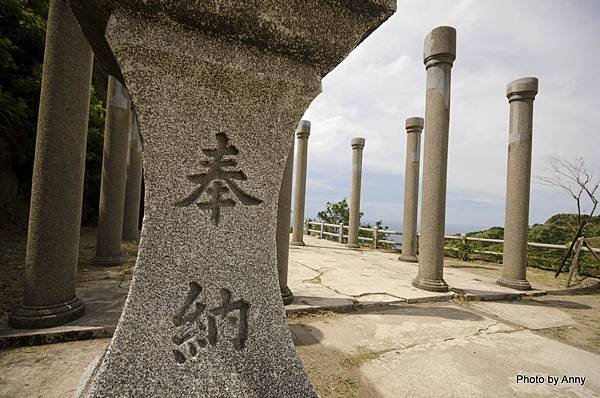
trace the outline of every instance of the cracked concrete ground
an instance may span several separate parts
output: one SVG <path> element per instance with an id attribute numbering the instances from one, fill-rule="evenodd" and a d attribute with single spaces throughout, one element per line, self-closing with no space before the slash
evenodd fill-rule
<path id="1" fill-rule="evenodd" d="M 350 250 L 338 243 L 305 235 L 306 247 L 290 246 L 288 284 L 295 296 L 294 302 L 285 308 L 287 312 L 310 312 L 332 309 L 336 311 L 394 303 L 408 303 L 446 301 L 458 296 L 470 299 L 499 299 L 535 295 L 543 292 L 522 292 L 496 285 L 493 278 L 474 275 L 459 269 L 448 269 L 445 274 L 448 284 L 456 290 L 445 293 L 429 292 L 412 287 L 411 283 L 417 272 L 417 264 L 398 261 L 398 254 L 366 249 Z M 16 330 L 8 327 L 6 315 L 0 319 L 0 348 L 106 337 L 111 336 L 117 324 L 128 290 L 136 254 L 136 246 L 129 244 L 122 245 L 127 261 L 123 266 L 110 268 L 94 266 L 91 262 L 95 247 L 93 230 L 85 229 L 82 235 L 78 281 L 78 295 L 86 305 L 86 314 L 81 318 L 61 327 L 35 330 Z"/>
<path id="2" fill-rule="evenodd" d="M 459 269 L 451 268 L 446 269 L 444 275 L 447 282 L 454 291 L 443 293 L 428 292 L 413 287 L 411 283 L 417 273 L 417 264 L 398 261 L 398 253 L 378 251 L 363 248 L 359 250 L 350 250 L 336 242 L 305 236 L 306 246 L 290 246 L 288 284 L 296 297 L 294 303 L 287 307 L 288 311 L 327 309 L 346 306 L 366 306 L 387 303 L 446 301 L 458 296 L 480 300 L 495 300 L 542 294 L 542 291 L 524 292 L 496 285 L 495 279 L 470 273 Z"/>
<path id="3" fill-rule="evenodd" d="M 491 397 L 530 396 L 600 397 L 599 379 L 600 375 L 600 286 L 597 282 L 575 289 L 557 289 L 536 278 L 536 270 L 528 270 L 533 285 L 550 291 L 548 296 L 524 297 L 520 300 L 486 302 L 468 300 L 475 298 L 498 299 L 515 297 L 514 292 L 494 284 L 500 267 L 485 264 L 485 274 L 464 271 L 476 265 L 471 263 L 445 269 L 446 281 L 458 291 L 445 294 L 423 292 L 409 285 L 417 270 L 415 265 L 396 261 L 397 254 L 368 250 L 348 250 L 336 243 L 307 237 L 308 247 L 290 249 L 290 285 L 297 298 L 288 314 L 292 335 L 312 381 L 323 398 L 354 397 L 445 396 L 454 397 L 487 396 Z M 109 341 L 98 337 L 109 335 L 119 315 L 131 275 L 132 260 L 124 267 L 106 269 L 91 267 L 85 258 L 93 256 L 93 241 L 83 237 L 82 257 L 84 261 L 80 263 L 79 293 L 88 304 L 88 317 L 63 327 L 71 333 L 69 339 L 95 338 L 91 340 L 0 350 L 0 397 L 67 397 L 72 394 L 86 365 L 98 354 L 104 351 Z M 525 384 L 516 382 L 517 374 L 587 377 L 584 384 Z M 29 336 L 22 337 L 24 344 L 34 344 L 54 339 L 38 341 Z M 332 307 L 336 312 L 322 311 Z"/>
<path id="4" fill-rule="evenodd" d="M 429 397 L 433 396 L 460 397 L 510 397 L 515 396 L 600 397 L 600 355 L 583 350 L 540 335 L 520 324 L 487 313 L 462 300 L 453 300 L 448 302 L 386 305 L 375 310 L 366 308 L 345 313 L 323 312 L 308 314 L 290 314 L 290 330 L 299 353 L 312 381 L 322 398 L 363 397 Z M 51 398 L 71 396 L 88 364 L 107 347 L 108 339 L 89 340 L 0 350 L 0 397 L 22 398 L 37 397 Z M 586 377 L 585 383 L 527 384 L 517 382 L 518 374 Z M 513 302 L 504 305 L 520 305 Z M 523 323 L 524 319 L 512 319 Z"/>
<path id="5" fill-rule="evenodd" d="M 586 351 L 540 335 L 523 325 L 527 320 L 527 313 L 508 321 L 475 308 L 466 302 L 454 300 L 446 303 L 395 305 L 380 311 L 341 315 L 327 314 L 318 318 L 291 319 L 291 329 L 304 363 L 323 398 L 360 397 L 428 397 L 435 396 L 458 397 L 511 397 L 515 396 L 600 397 L 600 355 Z M 586 377 L 585 383 L 528 384 L 517 381 L 517 375 Z M 556 313 L 550 312 L 545 315 L 550 323 Z M 502 305 L 520 305 L 508 301 Z M 538 322 L 545 314 L 537 314 Z"/>

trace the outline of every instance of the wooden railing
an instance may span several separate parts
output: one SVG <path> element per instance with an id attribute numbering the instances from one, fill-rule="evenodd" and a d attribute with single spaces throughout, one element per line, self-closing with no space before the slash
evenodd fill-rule
<path id="1" fill-rule="evenodd" d="M 336 237 L 338 242 L 343 243 L 347 240 L 348 236 L 346 232 L 349 228 L 347 225 L 341 224 L 334 224 L 307 220 L 305 223 L 306 227 L 306 231 L 308 234 L 313 233 L 318 234 L 319 238 L 324 238 L 324 236 Z M 397 242 L 387 239 L 379 239 L 380 235 L 386 236 L 397 235 L 402 235 L 402 233 L 388 229 L 359 227 L 359 231 L 371 232 L 371 237 L 358 236 L 359 241 L 372 242 L 372 247 L 376 248 L 380 247 L 380 244 L 386 244 L 394 246 Z M 337 232 L 326 231 L 326 228 L 332 229 Z M 318 229 L 310 228 L 317 225 Z"/>
<path id="2" fill-rule="evenodd" d="M 460 240 L 466 245 L 468 241 L 491 243 L 495 243 L 504 244 L 504 240 L 500 239 L 481 238 L 475 237 L 470 237 L 462 234 L 460 235 L 446 235 L 444 239 L 451 240 Z M 551 244 L 531 242 L 527 242 L 527 245 L 531 247 L 551 249 L 557 249 L 568 250 L 571 244 L 571 241 L 563 245 L 557 244 Z M 502 255 L 502 252 L 484 251 L 475 250 L 472 252 L 483 254 L 498 255 Z M 595 253 L 600 253 L 600 248 L 590 248 Z M 459 250 L 461 249 L 450 247 L 445 247 L 445 249 L 450 250 Z M 580 250 L 589 252 L 590 250 L 584 246 Z"/>
<path id="3" fill-rule="evenodd" d="M 343 243 L 349 237 L 346 233 L 349 227 L 343 224 L 336 224 L 306 220 L 305 225 L 305 229 L 308 234 L 313 233 L 317 234 L 321 239 L 325 236 L 337 237 L 338 242 Z M 365 241 L 372 242 L 372 247 L 377 248 L 380 243 L 388 244 L 396 246 L 397 242 L 386 239 L 379 239 L 380 234 L 386 236 L 396 235 L 400 236 L 403 233 L 387 229 L 359 227 L 359 231 L 364 231 L 371 232 L 372 237 L 358 236 L 359 241 Z M 505 244 L 503 239 L 495 239 L 472 237 L 462 234 L 460 235 L 446 235 L 444 239 L 451 240 L 461 240 L 466 245 L 468 241 Z M 539 248 L 568 250 L 571 244 L 571 241 L 563 245 L 531 242 L 527 242 L 528 246 Z M 473 250 L 474 253 L 494 255 L 502 255 L 502 252 L 497 252 L 481 250 Z M 595 253 L 600 253 L 600 248 L 590 248 Z M 448 250 L 460 250 L 459 248 L 445 247 Z M 581 251 L 591 251 L 586 247 L 582 247 Z M 332 229 L 337 232 L 326 231 L 326 228 Z M 318 229 L 310 228 L 317 225 Z"/>

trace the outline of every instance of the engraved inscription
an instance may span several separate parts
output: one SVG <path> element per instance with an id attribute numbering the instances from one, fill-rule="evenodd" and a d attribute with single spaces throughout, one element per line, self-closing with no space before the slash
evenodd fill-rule
<path id="1" fill-rule="evenodd" d="M 232 300 L 232 293 L 227 289 L 220 289 L 221 303 L 215 307 L 207 310 L 207 305 L 200 300 L 202 288 L 197 282 L 193 281 L 189 283 L 189 289 L 184 303 L 172 318 L 173 324 L 177 328 L 171 342 L 177 347 L 172 352 L 177 363 L 185 363 L 188 359 L 197 357 L 201 349 L 216 345 L 221 338 L 228 339 L 236 351 L 244 350 L 248 334 L 248 315 L 250 304 L 243 300 Z"/>
<path id="2" fill-rule="evenodd" d="M 199 208 L 210 212 L 211 219 L 215 226 L 219 224 L 222 207 L 233 207 L 237 204 L 233 199 L 225 197 L 230 191 L 243 205 L 258 205 L 263 201 L 244 192 L 235 181 L 246 181 L 247 177 L 242 170 L 230 170 L 238 165 L 237 161 L 233 158 L 239 154 L 238 149 L 229 143 L 229 139 L 225 132 L 216 133 L 217 148 L 202 149 L 203 154 L 210 158 L 199 163 L 208 169 L 204 172 L 187 176 L 188 180 L 198 185 L 187 197 L 174 204 L 179 207 L 185 207 L 196 203 Z M 207 201 L 199 201 L 206 191 Z"/>

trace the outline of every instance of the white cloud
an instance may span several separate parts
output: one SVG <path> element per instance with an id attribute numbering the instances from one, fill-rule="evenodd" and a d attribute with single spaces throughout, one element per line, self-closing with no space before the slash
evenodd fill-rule
<path id="1" fill-rule="evenodd" d="M 307 110 L 305 117 L 313 123 L 309 147 L 309 178 L 320 178 L 308 188 L 308 195 L 333 201 L 349 194 L 350 138 L 357 136 L 365 137 L 364 170 L 374 179 L 363 183 L 372 188 L 367 192 L 363 191 L 363 210 L 368 218 L 398 219 L 398 204 L 402 202 L 402 193 L 405 144 L 404 119 L 424 114 L 425 72 L 422 60 L 422 46 L 425 35 L 435 26 L 450 25 L 457 29 L 457 57 L 453 71 L 448 183 L 448 223 L 460 222 L 481 225 L 479 220 L 502 224 L 508 135 L 508 106 L 505 96 L 506 82 L 525 76 L 538 76 L 541 89 L 535 102 L 534 124 L 533 175 L 544 173 L 545 158 L 552 153 L 562 156 L 584 156 L 590 166 L 600 170 L 600 101 L 597 94 L 600 90 L 600 47 L 596 44 L 600 33 L 600 3 L 593 0 L 533 0 L 525 1 L 467 0 L 451 2 L 440 0 L 400 0 L 396 14 L 368 38 L 340 65 L 323 80 L 323 92 Z M 531 221 L 541 221 L 555 212 L 571 210 L 570 199 L 533 184 Z M 308 198 L 310 206 L 307 214 L 315 213 L 324 203 Z M 386 207 L 394 210 L 394 214 L 384 214 Z M 389 192 L 390 181 L 397 192 Z M 387 199 L 375 197 L 376 192 Z"/>

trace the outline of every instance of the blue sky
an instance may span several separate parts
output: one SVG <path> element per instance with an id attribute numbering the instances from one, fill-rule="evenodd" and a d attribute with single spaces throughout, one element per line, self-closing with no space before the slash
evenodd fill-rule
<path id="1" fill-rule="evenodd" d="M 362 209 L 366 222 L 381 219 L 388 225 L 401 226 L 404 177 L 405 141 L 404 119 L 424 115 L 425 71 L 422 59 L 422 49 L 424 36 L 436 26 L 449 25 L 457 28 L 457 58 L 453 67 L 446 225 L 449 232 L 503 224 L 508 130 L 508 105 L 505 95 L 506 83 L 520 77 L 537 76 L 541 86 L 534 107 L 533 156 L 533 176 L 545 175 L 549 156 L 583 156 L 594 171 L 600 171 L 600 74 L 600 1 L 594 0 L 409 0 L 399 0 L 397 13 L 370 36 L 322 80 L 323 93 L 314 100 L 303 118 L 312 122 L 309 152 L 306 217 L 314 217 L 327 201 L 336 201 L 349 196 L 351 163 L 350 138 L 360 136 L 366 138 L 363 165 Z M 574 211 L 572 200 L 561 191 L 533 183 L 529 223 L 542 222 L 554 213 Z"/>

